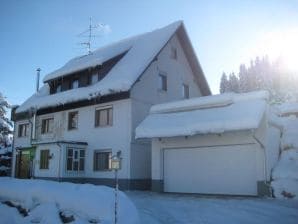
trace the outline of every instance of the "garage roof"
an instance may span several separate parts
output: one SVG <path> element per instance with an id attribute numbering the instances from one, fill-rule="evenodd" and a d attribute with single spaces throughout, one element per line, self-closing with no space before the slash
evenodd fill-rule
<path id="1" fill-rule="evenodd" d="M 238 94 L 232 93 L 210 96 L 195 98 L 163 104 L 156 105 L 151 108 L 150 113 L 140 125 L 136 129 L 136 138 L 172 137 L 177 136 L 190 136 L 198 134 L 206 134 L 210 133 L 214 134 L 219 133 L 223 133 L 227 131 L 232 131 L 252 129 L 258 128 L 263 117 L 266 107 L 266 102 L 268 98 L 268 93 L 264 91 L 258 91 L 244 94 Z"/>

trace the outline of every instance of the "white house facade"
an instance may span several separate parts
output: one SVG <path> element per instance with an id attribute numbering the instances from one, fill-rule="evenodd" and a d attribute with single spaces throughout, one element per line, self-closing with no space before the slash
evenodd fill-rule
<path id="1" fill-rule="evenodd" d="M 152 105 L 186 98 L 210 95 L 210 91 L 202 70 L 195 55 L 182 22 L 176 22 L 163 28 L 118 42 L 101 48 L 88 55 L 72 59 L 61 68 L 44 77 L 44 86 L 19 107 L 13 110 L 13 118 L 15 122 L 14 139 L 14 160 L 13 175 L 22 178 L 29 177 L 77 182 L 113 185 L 114 174 L 111 169 L 111 156 L 118 154 L 121 158 L 121 168 L 118 173 L 121 189 L 149 189 L 151 182 L 151 142 L 135 140 L 135 129 L 139 124 L 147 116 Z"/>

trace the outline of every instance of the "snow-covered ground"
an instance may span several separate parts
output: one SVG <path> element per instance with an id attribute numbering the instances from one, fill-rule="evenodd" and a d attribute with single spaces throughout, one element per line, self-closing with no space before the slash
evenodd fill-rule
<path id="1" fill-rule="evenodd" d="M 162 194 L 147 192 L 132 191 L 126 193 L 132 200 L 136 206 L 139 212 L 141 223 L 150 224 L 176 224 L 180 223 L 195 224 L 263 224 L 267 223 L 274 224 L 298 224 L 298 200 L 292 200 L 269 199 L 249 198 L 226 198 L 204 197 L 174 194 Z"/>
<path id="2" fill-rule="evenodd" d="M 114 217 L 114 189 L 104 186 L 97 186 L 89 184 L 82 184 L 62 183 L 50 181 L 38 180 L 23 180 L 4 177 L 0 177 L 0 202 L 8 201 L 20 206 L 28 211 L 28 216 L 25 217 L 21 216 L 17 209 L 0 203 L 0 224 L 42 223 L 55 224 L 62 223 L 58 213 L 62 212 L 74 216 L 75 220 L 73 223 L 90 223 L 88 222 L 109 224 L 113 223 Z M 134 224 L 138 223 L 138 214 L 134 205 L 123 192 L 119 191 L 118 202 L 118 224 Z"/>
<path id="3" fill-rule="evenodd" d="M 273 188 L 273 192 L 275 197 L 282 198 L 286 197 L 287 198 L 294 198 L 298 199 L 298 119 L 294 116 L 289 117 L 279 118 L 279 122 L 282 129 L 281 148 L 281 152 L 280 157 L 277 163 L 272 172 L 272 176 L 273 180 L 271 184 Z"/>

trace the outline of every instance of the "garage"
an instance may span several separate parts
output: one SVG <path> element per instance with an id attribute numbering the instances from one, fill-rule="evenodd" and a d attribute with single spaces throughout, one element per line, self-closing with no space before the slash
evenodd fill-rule
<path id="1" fill-rule="evenodd" d="M 257 195 L 257 189 L 256 156 L 255 145 L 253 144 L 251 145 L 241 145 L 229 146 L 211 147 L 189 148 L 164 149 L 164 192 L 187 193 L 214 194 L 250 195 Z"/>
<path id="2" fill-rule="evenodd" d="M 234 94 L 226 94 L 202 97 L 168 103 L 151 106 L 150 113 L 136 129 L 136 139 L 151 139 L 151 190 L 159 192 L 184 193 L 211 194 L 220 195 L 271 196 L 270 175 L 273 163 L 268 162 L 271 157 L 270 150 L 272 151 L 272 138 L 268 137 L 267 97 L 266 92 L 261 92 Z"/>

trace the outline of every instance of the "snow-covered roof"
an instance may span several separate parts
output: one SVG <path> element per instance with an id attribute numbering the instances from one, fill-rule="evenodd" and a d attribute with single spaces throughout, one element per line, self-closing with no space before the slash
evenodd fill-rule
<path id="1" fill-rule="evenodd" d="M 229 93 L 220 95 L 208 96 L 173 102 L 164 104 L 156 105 L 151 108 L 150 113 L 140 125 L 136 129 L 136 138 L 172 137 L 177 136 L 190 136 L 198 134 L 219 133 L 230 131 L 253 129 L 258 128 L 265 112 L 268 97 L 268 93 L 263 91 L 241 94 Z"/>
<path id="2" fill-rule="evenodd" d="M 276 106 L 278 115 L 282 116 L 284 115 L 297 114 L 298 112 L 298 103 L 290 102 L 286 102 L 288 103 L 284 103 L 278 106 Z"/>
<path id="3" fill-rule="evenodd" d="M 123 40 L 98 49 L 90 54 L 72 59 L 61 68 L 45 76 L 44 82 L 78 71 L 101 64 L 107 60 L 112 58 L 124 52 L 128 51 L 100 82 L 90 86 L 65 91 L 58 94 L 49 95 L 49 87 L 47 83 L 35 94 L 22 104 L 16 111 L 17 113 L 26 111 L 32 107 L 37 109 L 55 106 L 67 103 L 88 99 L 95 97 L 119 92 L 128 91 L 138 78 L 144 71 L 148 65 L 156 56 L 162 48 L 174 34 L 177 30 L 183 24 L 182 21 L 178 21 L 167 26 L 147 33 Z"/>

